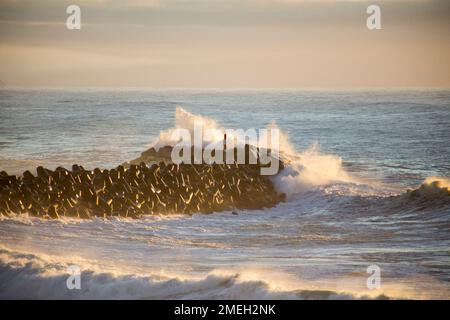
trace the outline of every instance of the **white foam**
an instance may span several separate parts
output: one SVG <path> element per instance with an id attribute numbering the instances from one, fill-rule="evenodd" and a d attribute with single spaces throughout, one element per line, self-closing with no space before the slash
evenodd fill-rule
<path id="1" fill-rule="evenodd" d="M 344 183 L 357 184 L 359 183 L 357 179 L 349 175 L 343 167 L 341 157 L 333 154 L 328 154 L 321 152 L 318 144 L 313 144 L 311 147 L 304 151 L 294 154 L 289 155 L 289 162 L 285 169 L 277 176 L 275 177 L 274 182 L 278 190 L 287 194 L 288 196 L 320 187 L 327 186 L 333 183 Z"/>
<path id="2" fill-rule="evenodd" d="M 54 257 L 42 256 L 14 251 L 4 248 L 0 248 L 0 299 L 300 299 L 304 298 L 327 299 L 340 299 L 367 298 L 367 296 L 359 296 L 350 294 L 319 290 L 296 290 L 291 286 L 290 290 L 283 290 L 282 286 L 273 285 L 261 279 L 269 274 L 214 271 L 200 278 L 154 273 L 149 275 L 141 274 L 126 274 L 110 271 L 103 271 L 99 268 L 82 260 L 76 261 L 81 265 L 81 290 L 68 290 L 66 282 L 70 275 L 67 270 L 69 264 Z"/>

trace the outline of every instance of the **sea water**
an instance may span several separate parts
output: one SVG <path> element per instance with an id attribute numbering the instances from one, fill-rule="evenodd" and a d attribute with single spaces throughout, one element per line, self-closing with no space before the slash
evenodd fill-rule
<path id="1" fill-rule="evenodd" d="M 408 196 L 407 189 L 416 189 L 424 182 L 441 181 L 441 188 L 447 186 L 450 169 L 450 91 L 417 89 L 398 90 L 218 90 L 82 89 L 16 89 L 0 89 L 0 169 L 15 175 L 42 165 L 51 169 L 61 166 L 69 168 L 76 162 L 87 169 L 110 168 L 137 157 L 151 145 L 161 141 L 170 128 L 187 125 L 194 119 L 202 119 L 220 128 L 240 129 L 261 128 L 275 124 L 283 133 L 282 145 L 292 162 L 281 174 L 272 178 L 278 190 L 287 194 L 287 201 L 271 209 L 193 215 L 148 216 L 142 219 L 45 220 L 26 216 L 0 219 L 0 298 L 38 298 L 237 299 L 323 299 L 388 297 L 393 298 L 450 298 L 450 203 L 447 196 L 431 191 L 415 200 Z M 81 273 L 81 289 L 67 289 L 68 266 L 79 266 Z M 380 268 L 380 289 L 367 287 L 367 268 L 374 265 Z"/>

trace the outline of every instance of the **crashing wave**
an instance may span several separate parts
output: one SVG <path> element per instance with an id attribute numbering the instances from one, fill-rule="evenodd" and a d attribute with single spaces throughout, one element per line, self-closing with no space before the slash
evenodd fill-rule
<path id="1" fill-rule="evenodd" d="M 446 178 L 429 177 L 418 188 L 411 190 L 407 190 L 406 193 L 396 196 L 389 197 L 390 205 L 405 209 L 410 208 L 422 209 L 446 206 L 450 205 L 450 191 L 448 181 Z"/>
<path id="2" fill-rule="evenodd" d="M 218 299 L 263 299 L 366 299 L 370 296 L 338 292 L 327 290 L 282 290 L 273 288 L 270 284 L 261 279 L 247 279 L 242 273 L 211 273 L 201 278 L 185 278 L 181 276 L 170 276 L 158 274 L 147 275 L 119 274 L 112 272 L 103 272 L 92 267 L 81 270 L 80 274 L 80 289 L 68 290 L 67 282 L 71 274 L 68 263 L 46 260 L 33 254 L 17 252 L 4 249 L 0 249 L 0 299 Z M 381 295 L 374 298 L 388 298 Z"/>

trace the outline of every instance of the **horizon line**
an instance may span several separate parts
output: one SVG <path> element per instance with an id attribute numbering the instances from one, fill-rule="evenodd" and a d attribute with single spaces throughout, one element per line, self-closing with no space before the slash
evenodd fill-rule
<path id="1" fill-rule="evenodd" d="M 428 90 L 432 91 L 441 90 L 450 90 L 450 86 L 391 86 L 387 87 L 383 86 L 354 86 L 350 87 L 344 86 L 341 87 L 315 86 L 283 87 L 184 87 L 170 86 L 164 87 L 154 86 L 32 86 L 24 85 L 20 86 L 16 85 L 5 85 L 0 86 L 0 90 L 87 90 L 85 91 L 94 90 L 114 90 L 147 91 L 182 91 L 180 90 L 189 91 L 253 91 L 308 91 L 388 91 L 408 91 L 419 90 L 424 91 Z"/>

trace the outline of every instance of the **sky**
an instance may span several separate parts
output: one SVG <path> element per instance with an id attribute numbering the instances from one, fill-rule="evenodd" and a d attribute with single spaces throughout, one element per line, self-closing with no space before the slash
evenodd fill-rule
<path id="1" fill-rule="evenodd" d="M 125 1 L 111 0 L 0 0 L 0 81 L 11 86 L 65 87 L 244 88 L 310 88 L 407 87 L 450 87 L 450 0 L 386 0 L 382 1 L 342 0 L 132 0 Z M 372 3 L 381 7 L 381 30 L 369 30 L 366 25 L 366 9 Z M 68 16 L 66 7 L 75 3 L 81 7 L 81 30 L 68 30 L 65 23 Z"/>

